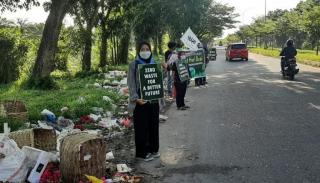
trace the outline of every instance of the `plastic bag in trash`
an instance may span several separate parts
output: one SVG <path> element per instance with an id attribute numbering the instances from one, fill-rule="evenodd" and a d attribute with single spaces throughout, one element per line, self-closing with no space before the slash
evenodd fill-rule
<path id="1" fill-rule="evenodd" d="M 42 115 L 46 117 L 46 121 L 50 122 L 54 122 L 52 123 L 56 122 L 56 117 L 54 113 L 46 109 L 45 109 L 41 112 L 41 116 Z"/>
<path id="2" fill-rule="evenodd" d="M 28 172 L 27 163 L 27 159 L 25 155 L 18 147 L 15 141 L 6 136 L 4 138 L 0 139 L 0 154 L 4 155 L 5 157 L 4 158 L 0 160 L 0 182 L 24 182 Z"/>

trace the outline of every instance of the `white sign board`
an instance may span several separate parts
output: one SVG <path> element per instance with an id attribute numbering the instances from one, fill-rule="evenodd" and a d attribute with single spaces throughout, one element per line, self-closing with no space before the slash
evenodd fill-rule
<path id="1" fill-rule="evenodd" d="M 198 45 L 201 45 L 201 43 L 197 37 L 192 31 L 189 27 L 188 29 L 185 33 L 181 38 L 180 40 L 184 43 L 184 45 L 188 47 L 190 50 L 195 51 L 199 49 Z"/>

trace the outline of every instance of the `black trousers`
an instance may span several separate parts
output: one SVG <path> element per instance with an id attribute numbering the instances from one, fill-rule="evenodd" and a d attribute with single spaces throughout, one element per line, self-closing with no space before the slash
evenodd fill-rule
<path id="1" fill-rule="evenodd" d="M 147 103 L 143 105 L 138 105 L 135 107 L 134 114 L 134 123 L 135 137 L 136 153 L 136 157 L 145 158 L 148 153 L 151 153 L 158 152 L 159 148 L 159 104 L 157 103 Z"/>
<path id="2" fill-rule="evenodd" d="M 201 77 L 203 78 L 196 78 L 195 80 L 195 84 L 196 86 L 205 85 L 206 83 L 206 77 Z"/>
<path id="3" fill-rule="evenodd" d="M 174 82 L 174 83 L 176 90 L 176 104 L 178 108 L 181 107 L 185 106 L 184 98 L 185 98 L 187 87 L 187 82 Z"/>
<path id="4" fill-rule="evenodd" d="M 284 71 L 285 62 L 285 58 L 281 58 L 281 71 Z"/>

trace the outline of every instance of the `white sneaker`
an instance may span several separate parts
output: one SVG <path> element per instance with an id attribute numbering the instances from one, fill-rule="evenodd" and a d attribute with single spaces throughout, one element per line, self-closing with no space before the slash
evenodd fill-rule
<path id="1" fill-rule="evenodd" d="M 160 157 L 160 153 L 158 152 L 154 152 L 156 153 L 151 153 L 152 157 L 155 158 L 159 158 Z"/>
<path id="2" fill-rule="evenodd" d="M 146 162 L 152 161 L 154 158 L 151 153 L 148 153 L 144 159 L 142 159 Z"/>

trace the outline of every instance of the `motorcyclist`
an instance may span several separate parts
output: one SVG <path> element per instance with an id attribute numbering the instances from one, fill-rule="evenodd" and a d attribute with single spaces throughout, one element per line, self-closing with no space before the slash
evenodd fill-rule
<path id="1" fill-rule="evenodd" d="M 283 48 L 280 54 L 280 56 L 283 56 L 281 60 L 281 71 L 283 72 L 285 64 L 285 61 L 289 59 L 295 58 L 296 54 L 297 56 L 297 51 L 295 47 L 294 48 L 294 44 L 293 40 L 289 39 L 286 43 L 286 47 Z"/>

